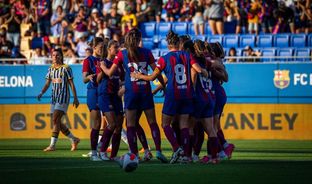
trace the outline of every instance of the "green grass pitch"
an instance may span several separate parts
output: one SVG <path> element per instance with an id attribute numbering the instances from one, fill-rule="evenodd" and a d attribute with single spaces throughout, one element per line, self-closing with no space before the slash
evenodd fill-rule
<path id="1" fill-rule="evenodd" d="M 156 184 L 168 183 L 173 184 L 190 183 L 188 184 L 199 183 L 215 184 L 220 183 L 246 183 L 250 184 L 283 183 L 311 183 L 312 165 L 312 141 L 303 141 L 253 140 L 248 141 L 230 140 L 236 147 L 232 159 L 227 161 L 223 161 L 217 165 L 205 165 L 197 163 L 187 164 L 162 164 L 157 160 L 153 159 L 152 161 L 140 163 L 138 169 L 131 173 L 127 173 L 120 169 L 118 165 L 114 162 L 92 162 L 87 158 L 80 157 L 89 151 L 89 140 L 83 140 L 79 145 L 78 150 L 74 152 L 70 152 L 70 142 L 67 140 L 59 140 L 57 146 L 57 151 L 53 152 L 45 153 L 41 150 L 49 144 L 49 140 L 27 140 L 16 139 L 12 140 L 0 140 L 0 184 L 19 183 L 24 183 L 28 184 L 37 183 L 65 183 L 69 184 L 84 183 L 104 184 L 108 183 L 137 184 L 141 183 Z M 166 156 L 170 159 L 171 153 L 168 142 L 163 140 L 163 149 Z M 118 154 L 121 155 L 127 151 L 126 146 L 122 142 L 121 149 Z M 206 153 L 205 148 L 206 144 L 204 143 L 201 157 Z M 148 141 L 152 144 L 152 140 Z"/>

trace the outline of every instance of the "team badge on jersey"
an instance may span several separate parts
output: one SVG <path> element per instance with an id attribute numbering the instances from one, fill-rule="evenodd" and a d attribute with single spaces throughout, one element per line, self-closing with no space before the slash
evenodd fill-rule
<path id="1" fill-rule="evenodd" d="M 289 70 L 274 70 L 274 79 L 273 79 L 275 87 L 280 88 L 278 89 L 283 89 L 288 87 L 290 83 Z"/>

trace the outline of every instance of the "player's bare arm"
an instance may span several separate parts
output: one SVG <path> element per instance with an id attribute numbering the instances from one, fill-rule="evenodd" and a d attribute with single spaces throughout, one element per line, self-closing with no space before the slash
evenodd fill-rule
<path id="1" fill-rule="evenodd" d="M 162 85 L 163 89 L 165 89 L 166 85 L 166 84 L 162 75 L 158 75 L 157 78 L 161 85 Z M 155 68 L 156 70 L 156 65 L 157 64 L 153 63 L 150 65 L 154 72 Z"/>
<path id="2" fill-rule="evenodd" d="M 43 88 L 40 93 L 37 97 L 37 98 L 39 102 L 41 98 L 44 93 L 46 92 L 50 85 L 51 81 L 50 79 L 47 79 Z"/>
<path id="3" fill-rule="evenodd" d="M 72 79 L 68 80 L 69 83 L 72 91 L 73 92 L 74 100 L 73 105 L 76 109 L 79 105 L 79 101 L 77 97 L 76 89 L 74 83 Z"/>
<path id="4" fill-rule="evenodd" d="M 103 72 L 109 77 L 111 77 L 117 69 L 118 67 L 114 62 L 111 67 L 112 68 L 107 68 L 104 62 L 101 62 L 100 67 Z"/>
<path id="5" fill-rule="evenodd" d="M 201 74 L 205 77 L 208 77 L 208 73 L 206 69 L 202 68 L 198 63 L 196 63 L 192 65 L 192 69 L 193 67 L 194 69 L 197 73 Z"/>
<path id="6" fill-rule="evenodd" d="M 83 82 L 86 83 L 91 82 L 89 81 L 93 82 L 93 77 L 97 74 L 90 74 L 87 72 L 83 72 Z"/>
<path id="7" fill-rule="evenodd" d="M 132 78 L 148 81 L 154 81 L 161 72 L 160 71 L 158 68 L 156 68 L 151 75 L 145 75 L 141 73 L 135 73 L 133 72 L 130 74 Z"/>

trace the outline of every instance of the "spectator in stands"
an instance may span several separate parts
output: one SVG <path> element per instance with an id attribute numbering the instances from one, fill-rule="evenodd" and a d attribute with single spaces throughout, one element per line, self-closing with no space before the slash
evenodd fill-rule
<path id="1" fill-rule="evenodd" d="M 163 4 L 162 0 L 150 0 L 151 8 L 152 8 L 149 16 L 149 20 L 152 21 L 156 21 L 158 24 L 161 20 L 162 8 Z"/>
<path id="2" fill-rule="evenodd" d="M 75 50 L 79 57 L 85 57 L 87 56 L 86 51 L 86 50 L 89 46 L 87 42 L 87 38 L 86 36 L 82 36 L 81 39 L 80 37 Z"/>
<path id="3" fill-rule="evenodd" d="M 104 17 L 106 17 L 111 11 L 113 2 L 112 4 L 112 0 L 103 0 L 103 7 L 102 12 Z"/>
<path id="4" fill-rule="evenodd" d="M 9 17 L 10 15 L 10 5 L 8 1 L 9 0 L 0 0 L 0 25 L 3 25 L 5 21 L 5 19 Z"/>
<path id="5" fill-rule="evenodd" d="M 7 40 L 6 37 L 6 30 L 3 26 L 1 29 L 0 27 L 0 58 L 10 58 L 9 52 L 10 54 L 11 52 L 13 47 L 13 43 Z M 8 62 L 2 61 L 0 63 L 3 64 L 7 63 Z"/>
<path id="6" fill-rule="evenodd" d="M 43 53 L 42 48 L 38 48 L 40 47 L 36 48 L 34 52 L 31 52 L 29 62 L 29 64 L 47 64 L 51 63 L 47 60 L 47 55 L 46 57 Z"/>
<path id="7" fill-rule="evenodd" d="M 171 22 L 175 21 L 177 16 L 179 15 L 179 11 L 180 7 L 178 1 L 176 0 L 169 0 L 164 4 L 163 8 L 166 10 L 167 14 L 166 20 L 167 22 Z"/>
<path id="8" fill-rule="evenodd" d="M 149 19 L 149 16 L 148 16 L 152 8 L 150 2 L 147 0 L 143 0 L 138 3 L 137 4 L 136 11 L 138 12 L 136 13 L 137 21 L 140 23 L 144 22 L 153 21 Z"/>
<path id="9" fill-rule="evenodd" d="M 100 19 L 101 19 L 99 15 L 99 11 L 95 8 L 93 8 L 91 14 L 91 15 L 88 20 L 88 30 L 91 35 L 95 35 L 97 33 L 98 29 L 98 24 L 100 23 Z"/>
<path id="10" fill-rule="evenodd" d="M 237 53 L 235 48 L 233 47 L 231 48 L 230 48 L 229 52 L 228 56 L 229 54 L 229 57 L 237 57 Z M 237 62 L 237 58 L 230 58 L 226 61 L 231 62 Z"/>
<path id="11" fill-rule="evenodd" d="M 274 10 L 274 12 L 273 13 L 277 20 L 277 22 L 274 28 L 273 33 L 282 33 L 289 32 L 289 29 L 291 33 L 295 33 L 294 15 L 294 11 L 291 7 L 287 7 L 285 3 L 285 1 L 279 1 L 279 4 L 278 9 Z"/>
<path id="12" fill-rule="evenodd" d="M 134 13 L 132 13 L 132 11 L 131 6 L 127 6 L 124 14 L 121 19 L 121 29 L 122 35 L 126 35 L 126 33 L 130 31 L 132 29 L 136 27 L 137 27 L 137 19 Z"/>
<path id="13" fill-rule="evenodd" d="M 98 25 L 98 32 L 94 35 L 97 37 L 101 37 L 110 39 L 111 37 L 111 30 L 109 29 L 107 20 L 101 20 L 103 19 L 99 20 Z"/>
<path id="14" fill-rule="evenodd" d="M 223 34 L 224 32 L 224 24 L 223 19 L 224 9 L 224 5 L 222 0 L 206 0 L 206 8 L 204 13 L 204 17 L 207 19 L 212 32 L 212 34 Z"/>
<path id="15" fill-rule="evenodd" d="M 260 18 L 262 15 L 263 10 L 261 9 L 263 8 L 259 0 L 251 0 L 250 8 L 247 14 L 248 18 L 248 30 L 250 34 L 252 34 L 254 33 L 258 35 L 259 33 L 259 28 Z"/>
<path id="16" fill-rule="evenodd" d="M 13 7 L 15 7 L 16 15 L 18 15 L 21 19 L 22 20 L 26 18 L 27 14 L 27 8 L 25 6 L 25 0 L 15 0 L 13 4 Z"/>
<path id="17" fill-rule="evenodd" d="M 86 11 L 84 7 L 80 5 L 78 15 L 76 17 L 72 25 L 75 31 L 74 30 L 74 35 L 75 41 L 79 41 L 77 40 L 82 37 L 87 37 L 88 35 L 88 29 L 87 24 L 88 26 L 86 19 Z"/>
<path id="18" fill-rule="evenodd" d="M 65 45 L 67 42 L 69 44 L 71 49 L 76 50 L 76 43 L 74 39 L 74 35 L 72 31 L 68 31 L 67 36 L 66 34 L 65 43 L 64 41 Z"/>
<path id="19" fill-rule="evenodd" d="M 111 10 L 110 14 L 107 17 L 108 25 L 110 29 L 113 33 L 114 34 L 121 34 L 121 16 L 117 13 L 117 9 L 113 7 Z"/>
<path id="20" fill-rule="evenodd" d="M 66 38 L 68 31 L 68 25 L 69 25 L 66 19 L 63 19 L 61 23 L 60 38 L 59 37 L 60 43 L 60 44 L 64 44 L 66 40 Z"/>
<path id="21" fill-rule="evenodd" d="M 75 64 L 79 63 L 79 60 L 78 62 L 77 57 L 74 50 L 69 46 L 71 45 L 66 45 L 62 46 L 62 51 L 64 54 L 64 63 L 67 64 Z"/>
<path id="22" fill-rule="evenodd" d="M 25 23 L 28 24 L 30 23 L 32 25 L 37 25 L 38 21 L 37 6 L 37 2 L 36 0 L 32 0 L 30 3 L 30 5 L 27 15 L 24 20 Z"/>
<path id="23" fill-rule="evenodd" d="M 79 11 L 80 7 L 83 6 L 82 1 L 83 0 L 71 0 L 71 4 L 70 2 L 71 5 L 69 11 L 68 15 L 67 13 L 67 19 L 70 20 L 68 21 L 72 23 L 74 20 L 76 15 Z"/>
<path id="24" fill-rule="evenodd" d="M 71 4 L 70 0 L 52 0 L 52 11 L 53 13 L 56 12 L 58 7 L 61 6 L 62 6 L 62 8 L 65 13 L 65 14 L 69 13 L 69 11 Z"/>
<path id="25" fill-rule="evenodd" d="M 262 6 L 262 18 L 261 25 L 263 34 L 264 33 L 271 33 L 273 32 L 273 28 L 276 22 L 276 21 L 274 17 L 273 11 L 278 8 L 278 4 L 277 0 L 264 0 Z"/>
<path id="26" fill-rule="evenodd" d="M 38 20 L 39 28 L 38 32 L 45 36 L 50 35 L 50 12 L 51 14 L 50 8 L 50 4 L 51 6 L 50 0 L 37 0 L 37 16 Z"/>
<path id="27" fill-rule="evenodd" d="M 243 0 L 239 0 L 237 4 L 238 11 L 237 22 L 236 30 L 236 34 L 245 33 L 249 32 L 248 31 L 248 23 L 247 14 L 249 3 Z M 244 27 L 244 31 L 243 29 Z"/>
<path id="28" fill-rule="evenodd" d="M 183 2 L 182 6 L 180 10 L 180 14 L 179 21 L 184 22 L 190 22 L 193 18 L 194 12 L 195 14 L 195 6 L 194 6 L 196 2 L 198 5 L 198 2 L 197 0 L 186 0 L 184 1 Z M 199 1 L 200 3 L 202 0 Z"/>
<path id="29" fill-rule="evenodd" d="M 260 61 L 259 57 L 261 56 L 261 53 L 257 51 L 255 51 L 251 48 L 253 47 L 247 46 L 246 46 L 243 51 L 244 53 L 242 54 L 246 57 L 242 60 L 245 62 L 258 62 Z"/>
<path id="30" fill-rule="evenodd" d="M 203 2 L 202 0 L 196 1 L 198 0 L 192 0 L 191 5 L 194 6 L 195 12 L 195 14 L 192 21 L 193 21 L 194 27 L 194 31 L 195 35 L 202 34 L 200 35 L 204 35 L 204 15 L 203 17 L 204 9 Z"/>
<path id="31" fill-rule="evenodd" d="M 51 32 L 54 40 L 53 43 L 58 44 L 60 43 L 60 36 L 62 32 L 62 21 L 65 17 L 65 12 L 63 10 L 62 6 L 58 6 L 56 10 L 51 17 Z M 63 29 L 64 31 L 64 28 Z"/>
<path id="32" fill-rule="evenodd" d="M 16 10 L 14 6 L 12 6 L 10 12 L 10 17 L 6 20 L 5 24 L 8 24 L 7 37 L 7 39 L 13 43 L 15 47 L 19 46 L 20 44 L 20 36 L 21 32 L 20 25 L 22 20 L 21 16 L 20 16 L 16 14 Z"/>
<path id="33" fill-rule="evenodd" d="M 236 21 L 239 13 L 238 11 L 238 7 L 236 6 L 236 2 L 235 2 L 232 0 L 225 0 L 224 3 L 225 13 L 224 11 L 225 21 L 228 22 Z"/>
<path id="34" fill-rule="evenodd" d="M 295 1 L 295 27 L 296 33 L 309 33 L 309 27 L 310 29 L 312 25 L 311 24 L 312 16 L 311 11 L 311 7 L 306 7 L 305 1 L 300 0 L 296 0 L 298 1 Z"/>

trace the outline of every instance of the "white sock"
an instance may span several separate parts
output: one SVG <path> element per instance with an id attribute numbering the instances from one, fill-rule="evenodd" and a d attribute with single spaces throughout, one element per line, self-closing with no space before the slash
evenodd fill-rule
<path id="1" fill-rule="evenodd" d="M 101 141 L 102 135 L 99 135 L 98 139 L 98 143 L 102 142 Z"/>
<path id="2" fill-rule="evenodd" d="M 55 146 L 56 143 L 58 139 L 59 138 L 51 137 L 50 146 L 52 146 L 50 147 Z"/>
<path id="3" fill-rule="evenodd" d="M 127 134 L 127 132 L 123 129 L 122 128 L 121 134 L 121 138 L 123 141 L 124 142 L 128 145 Z"/>

